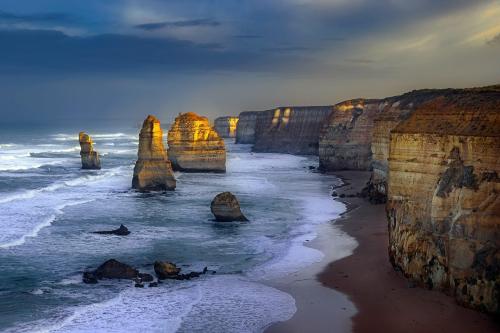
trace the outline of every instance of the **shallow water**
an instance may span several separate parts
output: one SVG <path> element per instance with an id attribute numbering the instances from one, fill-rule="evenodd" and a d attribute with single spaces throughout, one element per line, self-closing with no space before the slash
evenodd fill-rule
<path id="1" fill-rule="evenodd" d="M 304 241 L 314 238 L 314 226 L 335 219 L 346 207 L 330 198 L 330 187 L 340 181 L 336 177 L 310 171 L 308 165 L 317 165 L 316 158 L 276 154 L 250 154 L 250 146 L 228 143 L 227 174 L 199 174 L 177 173 L 177 190 L 169 193 L 142 194 L 129 190 L 137 147 L 137 133 L 91 133 L 102 159 L 103 169 L 98 171 L 81 171 L 77 135 L 56 133 L 42 137 L 33 134 L 10 140 L 0 137 L 0 264 L 0 330 L 8 332 L 94 332 L 98 331 L 117 332 L 190 332 L 203 330 L 209 332 L 259 332 L 272 322 L 288 319 L 296 311 L 293 297 L 262 283 L 300 269 L 322 258 L 322 252 L 303 246 Z M 96 285 L 81 284 L 81 272 L 87 268 L 94 268 L 109 258 L 114 258 L 151 273 L 154 260 L 167 260 L 181 265 L 183 271 L 200 270 L 206 266 L 218 273 L 189 281 L 170 281 L 157 288 L 138 289 L 129 281 L 104 281 Z M 237 195 L 249 223 L 215 223 L 210 212 L 210 203 L 216 193 L 230 191 Z M 116 229 L 122 223 L 132 232 L 128 237 L 97 235 L 91 231 Z"/>

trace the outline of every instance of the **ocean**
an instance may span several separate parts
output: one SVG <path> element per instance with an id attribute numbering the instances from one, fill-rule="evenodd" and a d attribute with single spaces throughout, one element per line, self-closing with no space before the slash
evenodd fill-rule
<path id="1" fill-rule="evenodd" d="M 303 245 L 315 237 L 316 226 L 332 221 L 345 211 L 345 206 L 331 198 L 331 187 L 340 184 L 339 178 L 310 170 L 309 166 L 319 164 L 316 157 L 252 153 L 250 145 L 236 145 L 227 139 L 227 174 L 176 173 L 177 190 L 165 193 L 139 193 L 131 190 L 132 173 L 137 154 L 138 132 L 90 133 L 101 156 L 102 170 L 81 170 L 77 133 L 28 131 L 19 136 L 0 135 L 0 332 L 261 332 L 272 323 L 289 319 L 296 310 L 295 301 L 290 295 L 269 286 L 266 282 L 302 269 L 324 257 L 321 252 Z M 135 288 L 132 281 L 107 280 L 93 286 L 82 283 L 82 271 L 93 269 L 111 257 L 152 274 L 154 260 L 174 261 L 185 272 L 202 270 L 205 266 L 217 272 L 189 281 L 167 281 L 156 288 Z M 232 191 L 238 198 L 249 223 L 214 223 L 209 204 L 214 196 L 222 191 Z M 132 232 L 126 237 L 92 234 L 93 231 L 114 229 L 123 224 Z"/>

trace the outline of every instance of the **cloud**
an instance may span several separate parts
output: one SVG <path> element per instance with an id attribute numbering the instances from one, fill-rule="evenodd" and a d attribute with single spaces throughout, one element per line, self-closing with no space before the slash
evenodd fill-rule
<path id="1" fill-rule="evenodd" d="M 55 12 L 24 15 L 9 13 L 4 11 L 0 11 L 0 22 L 9 23 L 60 23 L 71 22 L 75 20 L 75 17 L 66 13 Z"/>
<path id="2" fill-rule="evenodd" d="M 488 41 L 487 42 L 488 45 L 500 45 L 500 34 L 497 35 Z"/>
<path id="3" fill-rule="evenodd" d="M 215 20 L 209 19 L 194 19 L 192 20 L 168 21 L 139 24 L 134 26 L 136 28 L 148 31 L 152 31 L 165 28 L 172 28 L 193 27 L 198 27 L 202 26 L 215 27 L 220 25 L 221 23 Z"/>

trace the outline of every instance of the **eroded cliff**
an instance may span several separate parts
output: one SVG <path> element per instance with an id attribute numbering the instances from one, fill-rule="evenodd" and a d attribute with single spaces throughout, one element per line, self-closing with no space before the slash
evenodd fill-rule
<path id="1" fill-rule="evenodd" d="M 216 130 L 220 137 L 225 138 L 235 138 L 236 136 L 236 130 L 238 122 L 238 117 L 224 116 L 226 117 L 219 117 L 215 119 L 214 124 L 214 129 Z"/>
<path id="2" fill-rule="evenodd" d="M 79 141 L 81 149 L 80 153 L 82 165 L 82 169 L 101 169 L 101 165 L 99 156 L 98 152 L 93 150 L 93 144 L 92 140 L 90 136 L 84 132 L 79 132 Z"/>
<path id="3" fill-rule="evenodd" d="M 169 190 L 174 190 L 176 186 L 176 181 L 173 173 L 172 168 L 163 144 L 163 134 L 159 120 L 150 114 L 144 121 L 139 136 L 138 159 L 135 165 L 132 183 L 132 188 L 142 191 Z"/>
<path id="4" fill-rule="evenodd" d="M 418 284 L 447 291 L 464 305 L 492 313 L 499 313 L 500 287 L 500 122 L 500 89 L 485 89 L 450 91 L 421 104 L 409 117 L 394 128 L 390 137 L 388 160 L 388 196 L 387 211 L 389 222 L 389 255 L 394 266 L 402 271 L 404 275 Z"/>
<path id="5" fill-rule="evenodd" d="M 317 155 L 318 151 L 319 133 L 325 121 L 332 110 L 332 106 L 312 106 L 310 107 L 282 107 L 257 113 L 255 129 L 255 140 L 253 150 L 256 152 L 271 152 L 310 155 Z"/>
<path id="6" fill-rule="evenodd" d="M 206 171 L 213 172 L 225 172 L 226 153 L 224 142 L 217 133 L 211 126 L 207 118 L 198 115 L 192 112 L 188 112 L 180 115 L 176 118 L 168 133 L 168 154 L 174 170 L 189 172 L 202 172 Z"/>
<path id="7" fill-rule="evenodd" d="M 371 164 L 372 156 L 371 148 L 373 127 L 375 117 L 380 113 L 382 104 L 380 100 L 353 99 L 334 105 L 333 110 L 324 125 L 319 138 L 319 157 L 320 169 L 325 171 L 342 170 L 368 170 Z"/>
<path id="8" fill-rule="evenodd" d="M 255 141 L 255 131 L 257 116 L 259 112 L 257 111 L 247 111 L 239 113 L 239 119 L 237 124 L 236 133 L 236 138 L 235 142 L 238 144 L 253 144 Z"/>

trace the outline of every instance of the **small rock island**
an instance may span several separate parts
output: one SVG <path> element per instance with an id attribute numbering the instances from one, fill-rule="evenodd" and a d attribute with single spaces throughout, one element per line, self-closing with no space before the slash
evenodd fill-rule
<path id="1" fill-rule="evenodd" d="M 98 152 L 93 150 L 93 144 L 92 140 L 90 136 L 84 132 L 79 132 L 79 141 L 81 149 L 80 153 L 82 164 L 82 169 L 97 169 L 97 170 L 101 169 L 101 165 L 99 156 Z"/>
<path id="2" fill-rule="evenodd" d="M 239 203 L 235 195 L 230 192 L 224 192 L 219 194 L 215 197 L 211 203 L 211 212 L 215 217 L 216 221 L 221 222 L 244 221 L 248 221 L 241 211 Z"/>
<path id="3" fill-rule="evenodd" d="M 138 159 L 135 165 L 132 183 L 132 188 L 142 191 L 155 191 L 174 190 L 176 186 L 176 182 L 171 165 L 163 144 L 163 133 L 161 127 L 160 122 L 156 117 L 149 115 L 144 121 L 139 137 Z"/>
<path id="4" fill-rule="evenodd" d="M 174 170 L 188 172 L 217 172 L 224 173 L 226 170 L 226 153 L 224 141 L 219 135 L 211 126 L 207 118 L 198 115 L 192 112 L 188 112 L 180 115 L 176 118 L 168 133 L 168 154 Z"/>

